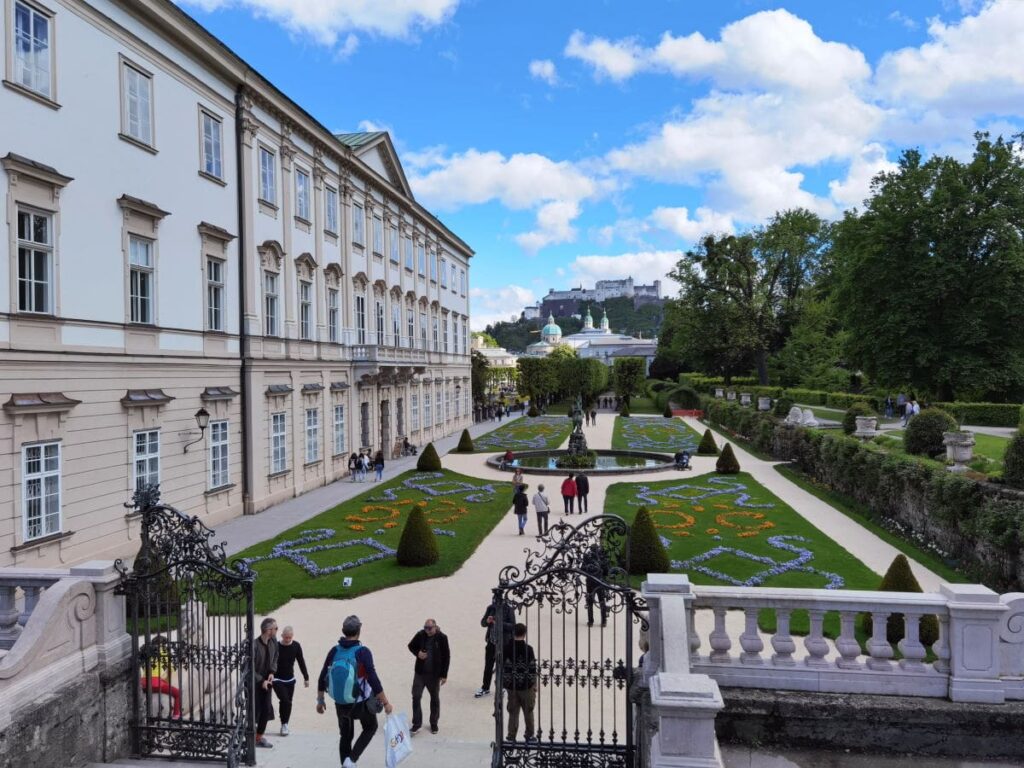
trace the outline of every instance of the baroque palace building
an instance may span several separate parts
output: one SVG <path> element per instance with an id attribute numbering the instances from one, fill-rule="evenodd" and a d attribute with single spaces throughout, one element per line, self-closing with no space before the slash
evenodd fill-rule
<path id="1" fill-rule="evenodd" d="M 394 456 L 403 436 L 418 445 L 461 429 L 470 423 L 469 261 L 473 251 L 415 200 L 387 133 L 333 134 L 168 0 L 0 0 L 5 58 L 0 103 L 0 180 L 9 266 L 0 279 L 0 565 L 48 566 L 134 553 L 139 522 L 123 504 L 142 484 L 159 483 L 164 501 L 211 524 L 260 509 L 343 477 L 349 454 L 364 448 Z"/>

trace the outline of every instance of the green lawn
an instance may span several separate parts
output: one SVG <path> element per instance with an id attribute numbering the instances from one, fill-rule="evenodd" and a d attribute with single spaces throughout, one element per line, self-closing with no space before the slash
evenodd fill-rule
<path id="1" fill-rule="evenodd" d="M 572 429 L 572 421 L 564 415 L 548 412 L 552 415 L 534 417 L 522 417 L 507 423 L 475 439 L 474 444 L 475 452 L 495 452 L 531 450 L 556 449 L 567 439 Z"/>
<path id="2" fill-rule="evenodd" d="M 708 475 L 643 484 L 621 483 L 609 487 L 604 511 L 622 516 L 631 524 L 639 505 L 646 505 L 660 534 L 666 538 L 673 571 L 687 573 L 692 583 L 716 585 L 819 588 L 876 589 L 882 578 L 745 473 L 732 476 Z M 792 632 L 806 635 L 808 623 L 806 612 L 795 612 L 792 621 Z M 825 633 L 834 638 L 839 632 L 838 614 L 830 613 L 826 618 Z M 765 631 L 774 630 L 774 613 L 762 610 L 759 622 Z"/>
<path id="3" fill-rule="evenodd" d="M 294 598 L 346 598 L 405 583 L 449 575 L 456 572 L 503 516 L 507 518 L 511 503 L 508 488 L 444 470 L 439 473 L 407 472 L 388 482 L 369 487 L 366 492 L 243 552 L 236 559 L 257 558 L 278 553 L 270 559 L 250 563 L 258 575 L 255 585 L 255 610 L 264 615 Z M 441 557 L 434 565 L 418 568 L 400 567 L 393 555 L 380 550 L 396 550 L 409 512 L 417 505 L 423 508 L 431 527 L 455 533 L 437 536 Z M 335 570 L 321 575 L 310 574 L 318 568 Z M 345 577 L 352 577 L 351 587 L 343 587 Z M 381 558 L 370 562 L 357 562 L 372 557 Z M 291 552 L 290 558 L 279 554 L 283 551 Z"/>
<path id="4" fill-rule="evenodd" d="M 618 450 L 630 450 L 651 451 L 674 454 L 677 450 L 685 450 L 695 455 L 701 436 L 680 419 L 616 417 L 613 430 L 612 448 Z"/>
<path id="5" fill-rule="evenodd" d="M 629 409 L 631 414 L 662 414 L 663 410 L 657 407 L 652 398 L 646 397 L 635 396 L 630 398 Z"/>
<path id="6" fill-rule="evenodd" d="M 968 466 L 973 470 L 987 474 L 1001 474 L 1003 467 L 1003 458 L 1011 438 L 978 433 L 975 432 L 974 458 Z M 883 444 L 889 449 L 902 452 L 902 438 L 905 430 L 899 430 L 887 430 L 883 433 L 885 437 L 900 438 L 900 443 L 894 440 Z"/>

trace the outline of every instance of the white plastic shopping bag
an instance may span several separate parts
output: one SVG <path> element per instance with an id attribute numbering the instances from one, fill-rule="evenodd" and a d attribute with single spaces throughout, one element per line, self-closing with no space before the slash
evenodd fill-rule
<path id="1" fill-rule="evenodd" d="M 412 753 L 411 736 L 407 718 L 404 713 L 397 713 L 386 717 L 384 732 L 385 736 L 385 768 L 394 768 Z"/>

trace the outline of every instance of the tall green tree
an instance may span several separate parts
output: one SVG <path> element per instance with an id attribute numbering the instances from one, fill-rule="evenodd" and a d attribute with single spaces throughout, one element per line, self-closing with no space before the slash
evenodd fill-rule
<path id="1" fill-rule="evenodd" d="M 690 325 L 696 348 L 691 350 L 695 361 L 700 361 L 708 372 L 722 373 L 729 379 L 740 361 L 749 360 L 755 367 L 762 384 L 768 384 L 768 356 L 781 346 L 799 315 L 800 300 L 818 272 L 830 238 L 830 227 L 811 211 L 795 209 L 776 214 L 766 227 L 737 235 L 708 235 L 679 262 L 669 276 L 681 285 L 677 317 Z"/>
<path id="2" fill-rule="evenodd" d="M 644 358 L 636 357 L 615 358 L 612 373 L 612 382 L 615 393 L 620 398 L 628 405 L 631 397 L 643 391 L 646 379 Z"/>
<path id="3" fill-rule="evenodd" d="M 924 159 L 916 149 L 903 153 L 896 169 L 875 178 L 864 212 L 849 212 L 838 226 L 834 248 L 838 307 L 848 335 L 846 345 L 850 358 L 879 383 L 897 386 L 905 383 L 940 400 L 1019 397 L 1024 379 L 1024 304 L 1020 294 L 1024 281 L 1024 143 L 1021 135 L 1005 141 L 979 132 L 972 158 L 965 162 L 947 156 Z"/>
<path id="4" fill-rule="evenodd" d="M 471 380 L 472 394 L 474 401 L 479 402 L 486 400 L 489 382 L 489 370 L 490 366 L 488 360 L 478 351 L 474 350 L 471 354 Z"/>

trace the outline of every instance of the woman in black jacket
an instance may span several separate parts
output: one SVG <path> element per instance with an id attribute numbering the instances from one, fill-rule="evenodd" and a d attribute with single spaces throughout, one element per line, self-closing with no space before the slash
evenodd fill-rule
<path id="1" fill-rule="evenodd" d="M 518 520 L 519 535 L 524 535 L 524 530 L 527 522 L 529 502 L 525 490 L 526 485 L 521 485 L 516 487 L 516 492 L 513 498 L 513 508 Z"/>

